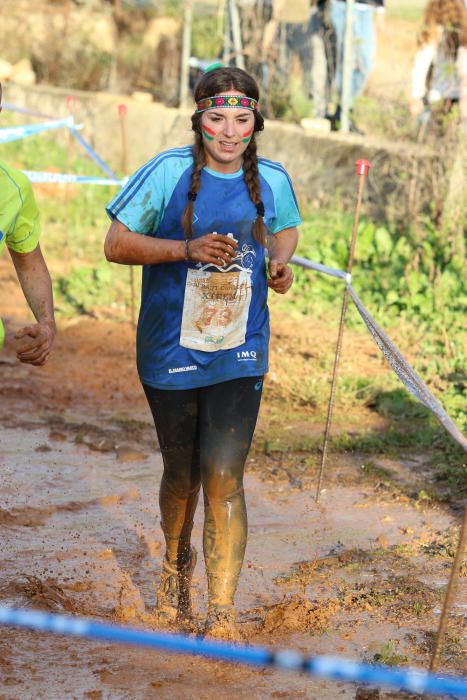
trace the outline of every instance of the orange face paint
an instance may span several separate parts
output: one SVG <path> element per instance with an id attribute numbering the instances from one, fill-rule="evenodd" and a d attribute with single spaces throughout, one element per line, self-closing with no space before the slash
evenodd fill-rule
<path id="1" fill-rule="evenodd" d="M 215 139 L 214 138 L 216 134 L 216 132 L 205 125 L 202 125 L 202 131 L 205 138 L 211 141 Z"/>
<path id="2" fill-rule="evenodd" d="M 249 131 L 245 132 L 242 136 L 242 141 L 243 143 L 247 143 L 250 139 L 253 132 L 253 126 Z"/>

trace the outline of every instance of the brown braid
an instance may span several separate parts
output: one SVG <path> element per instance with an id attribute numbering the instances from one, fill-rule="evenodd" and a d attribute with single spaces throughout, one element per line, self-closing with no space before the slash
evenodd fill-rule
<path id="1" fill-rule="evenodd" d="M 206 162 L 206 158 L 201 133 L 195 132 L 195 142 L 193 147 L 194 163 L 194 168 L 191 179 L 189 194 L 190 198 L 186 206 L 182 215 L 182 224 L 185 234 L 186 239 L 191 239 L 193 231 L 193 223 L 194 203 L 201 184 L 201 173 Z"/>
<path id="2" fill-rule="evenodd" d="M 250 197 L 258 212 L 257 217 L 253 225 L 252 232 L 255 239 L 264 246 L 266 246 L 266 227 L 263 220 L 264 212 L 264 206 L 262 213 L 257 209 L 262 203 L 258 169 L 257 148 L 255 136 L 254 133 L 244 153 L 243 165 L 244 173 L 244 179 L 247 186 Z"/>
<path id="3" fill-rule="evenodd" d="M 196 102 L 208 97 L 230 90 L 236 90 L 258 101 L 259 97 L 259 91 L 256 81 L 247 73 L 239 68 L 227 67 L 219 67 L 204 74 L 195 88 L 194 97 Z M 252 228 L 253 237 L 263 245 L 266 245 L 266 228 L 263 220 L 264 212 L 264 206 L 261 197 L 255 137 L 255 133 L 264 129 L 264 120 L 261 114 L 255 110 L 254 115 L 254 132 L 245 152 L 243 163 L 245 180 L 250 197 L 257 209 L 257 217 Z M 195 112 L 191 117 L 192 129 L 195 133 L 195 143 L 193 148 L 194 160 L 194 168 L 188 194 L 188 203 L 184 210 L 182 217 L 182 224 L 186 238 L 192 238 L 194 203 L 201 184 L 201 173 L 206 162 L 206 158 L 201 131 L 201 113 Z"/>

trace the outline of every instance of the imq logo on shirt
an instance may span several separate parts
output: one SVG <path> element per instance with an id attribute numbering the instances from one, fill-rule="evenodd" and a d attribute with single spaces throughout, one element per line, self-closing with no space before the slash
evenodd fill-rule
<path id="1" fill-rule="evenodd" d="M 244 361 L 256 361 L 257 359 L 257 352 L 253 350 L 251 351 L 237 351 L 237 361 L 241 362 Z"/>

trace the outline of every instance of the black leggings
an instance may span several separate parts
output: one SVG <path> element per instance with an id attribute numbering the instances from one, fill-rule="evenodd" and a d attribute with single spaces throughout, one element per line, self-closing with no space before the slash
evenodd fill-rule
<path id="1" fill-rule="evenodd" d="M 263 377 L 247 377 L 189 390 L 162 390 L 143 385 L 153 415 L 163 459 L 164 467 L 159 496 L 162 528 L 166 542 L 168 562 L 180 566 L 187 562 L 190 550 L 190 539 L 200 486 L 203 486 L 205 517 L 203 536 L 203 547 L 208 579 L 208 599 L 210 605 L 232 605 L 243 561 L 247 535 L 247 517 L 243 486 L 244 467 L 256 424 L 260 404 L 263 381 Z"/>

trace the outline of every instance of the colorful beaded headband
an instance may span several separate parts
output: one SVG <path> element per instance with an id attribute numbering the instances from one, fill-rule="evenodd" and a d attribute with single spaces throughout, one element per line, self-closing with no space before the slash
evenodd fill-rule
<path id="1" fill-rule="evenodd" d="M 251 110 L 258 110 L 258 101 L 253 98 L 235 95 L 217 95 L 200 100 L 197 104 L 197 113 L 216 108 L 243 108 Z"/>

